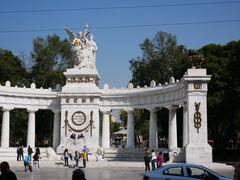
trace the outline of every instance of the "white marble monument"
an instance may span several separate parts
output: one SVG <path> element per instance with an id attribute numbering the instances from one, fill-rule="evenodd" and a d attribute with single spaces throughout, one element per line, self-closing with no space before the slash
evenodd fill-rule
<path id="1" fill-rule="evenodd" d="M 96 67 L 96 56 L 97 46 L 93 38 L 92 32 L 86 26 L 76 37 L 73 32 L 66 28 L 65 29 L 69 36 L 70 42 L 72 45 L 73 55 L 75 63 L 73 68 L 68 69 L 63 73 L 66 77 L 66 83 L 64 87 L 56 86 L 56 89 L 50 89 L 37 88 L 33 82 L 30 87 L 12 87 L 11 82 L 7 81 L 4 85 L 0 85 L 0 106 L 3 113 L 2 117 L 1 148 L 5 150 L 9 148 L 10 126 L 10 121 L 11 111 L 16 108 L 21 109 L 26 109 L 29 114 L 28 118 L 27 145 L 35 147 L 36 138 L 35 133 L 35 114 L 39 109 L 44 110 L 51 110 L 54 114 L 53 137 L 53 147 L 58 153 L 62 153 L 66 147 L 72 152 L 76 150 L 81 151 L 84 145 L 87 145 L 93 153 L 100 147 L 104 149 L 110 148 L 110 118 L 111 110 L 125 110 L 128 116 L 127 125 L 127 148 L 131 149 L 135 148 L 134 131 L 134 109 L 145 109 L 150 112 L 149 121 L 149 148 L 158 148 L 157 115 L 157 111 L 163 107 L 169 109 L 169 122 L 168 147 L 172 153 L 172 157 L 174 161 L 188 162 L 207 163 L 212 162 L 212 148 L 208 145 L 207 124 L 207 84 L 210 80 L 211 76 L 207 75 L 206 70 L 201 68 L 193 63 L 195 68 L 188 69 L 181 80 L 176 80 L 172 77 L 164 85 L 158 84 L 152 79 L 150 86 L 139 87 L 129 83 L 127 88 L 111 88 L 106 83 L 102 90 L 98 86 L 100 79 Z M 178 146 L 177 127 L 177 121 L 176 110 L 183 107 L 183 135 L 181 147 Z M 100 130 L 99 113 L 103 114 L 102 127 Z M 197 54 L 198 59 L 191 55 L 193 61 L 195 59 L 202 61 Z"/>

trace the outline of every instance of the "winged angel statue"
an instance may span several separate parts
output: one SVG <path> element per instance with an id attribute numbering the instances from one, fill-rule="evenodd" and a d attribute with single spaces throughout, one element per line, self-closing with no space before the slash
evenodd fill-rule
<path id="1" fill-rule="evenodd" d="M 88 25 L 85 25 L 84 31 L 82 32 L 80 31 L 77 36 L 69 29 L 68 28 L 64 28 L 68 35 L 69 35 L 69 39 L 72 45 L 72 47 L 74 55 L 74 60 L 75 68 L 83 69 L 81 68 L 90 69 L 96 69 L 96 55 L 97 47 L 96 43 L 93 39 L 93 37 L 92 32 L 88 29 Z"/>

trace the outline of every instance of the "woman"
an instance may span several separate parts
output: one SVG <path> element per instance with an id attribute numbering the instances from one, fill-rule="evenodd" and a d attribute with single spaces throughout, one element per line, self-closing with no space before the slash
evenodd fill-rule
<path id="1" fill-rule="evenodd" d="M 151 154 L 151 161 L 152 167 L 152 171 L 155 170 L 156 166 L 155 167 L 157 157 L 155 152 L 154 149 L 152 149 Z"/>
<path id="2" fill-rule="evenodd" d="M 163 159 L 163 155 L 161 151 L 160 151 L 158 156 L 157 159 L 157 168 L 160 168 L 162 165 L 164 160 Z"/>
<path id="3" fill-rule="evenodd" d="M 68 166 L 68 162 L 69 156 L 68 149 L 65 149 L 63 154 L 64 156 L 64 165 L 67 166 Z"/>

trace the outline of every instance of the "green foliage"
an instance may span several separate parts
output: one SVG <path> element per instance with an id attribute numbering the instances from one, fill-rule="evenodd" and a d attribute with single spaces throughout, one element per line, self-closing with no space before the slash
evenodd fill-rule
<path id="1" fill-rule="evenodd" d="M 22 61 L 16 56 L 13 55 L 11 51 L 0 49 L 0 84 L 6 84 L 4 83 L 8 80 L 11 82 L 12 86 L 18 85 L 19 86 L 27 85 L 28 83 L 28 78 L 27 73 Z"/>
<path id="2" fill-rule="evenodd" d="M 210 137 L 214 139 L 216 147 L 226 146 L 230 138 L 231 139 L 235 140 L 237 135 L 240 131 L 239 125 L 237 126 L 240 122 L 239 114 L 240 110 L 239 99 L 240 101 L 240 80 L 239 76 L 240 68 L 240 41 L 232 41 L 223 46 L 211 44 L 203 47 L 199 50 L 203 52 L 205 57 L 205 61 L 203 65 L 208 70 L 208 74 L 212 74 L 212 78 L 209 84 L 208 99 L 208 121 L 209 133 Z"/>
<path id="3" fill-rule="evenodd" d="M 11 126 L 10 133 L 10 146 L 13 147 L 17 146 L 19 144 L 23 144 L 21 145 L 26 146 L 27 135 L 28 123 L 28 114 L 26 110 L 20 109 L 14 109 L 11 111 L 10 120 L 10 128 Z"/>
<path id="4" fill-rule="evenodd" d="M 35 63 L 32 68 L 32 74 L 31 72 L 32 81 L 36 83 L 37 87 L 41 87 L 46 88 L 50 87 L 54 88 L 57 84 L 59 84 L 63 85 L 65 81 L 65 77 L 63 75 L 63 71 L 68 67 L 73 66 L 71 48 L 69 42 L 65 39 L 66 40 L 61 40 L 59 36 L 55 35 L 51 36 L 48 36 L 46 39 L 38 37 L 34 40 L 33 41 L 33 49 L 31 54 L 33 62 Z"/>
<path id="5" fill-rule="evenodd" d="M 162 32 L 158 32 L 152 40 L 147 38 L 140 46 L 143 54 L 142 56 L 135 59 L 130 60 L 130 69 L 133 75 L 132 82 L 136 85 L 144 86 L 145 85 L 149 85 L 151 80 L 155 80 L 158 83 L 162 83 L 168 82 L 170 77 L 173 76 L 176 78 L 181 78 L 184 72 L 183 69 L 188 67 L 186 60 L 187 55 L 187 51 L 185 47 L 181 45 L 177 45 L 176 37 L 169 33 Z"/>

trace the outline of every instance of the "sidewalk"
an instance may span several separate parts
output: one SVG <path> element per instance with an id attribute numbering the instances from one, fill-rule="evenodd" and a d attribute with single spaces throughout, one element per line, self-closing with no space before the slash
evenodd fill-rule
<path id="1" fill-rule="evenodd" d="M 90 168 L 95 168 L 114 167 L 120 167 L 139 168 L 143 168 L 145 167 L 144 162 L 123 161 L 106 161 L 103 160 L 99 161 L 88 161 L 87 163 L 87 167 Z M 201 164 L 204 166 L 210 169 L 217 170 L 227 170 L 227 169 L 231 170 L 235 169 L 232 166 L 221 163 L 211 163 L 209 164 Z M 55 167 L 65 167 L 63 166 L 64 162 L 63 161 L 59 161 L 43 160 L 41 161 L 40 159 L 40 166 L 43 167 L 50 167 L 48 168 Z M 10 166 L 14 167 L 23 166 L 23 162 L 21 161 L 9 161 Z M 69 161 L 69 165 L 73 165 L 76 163 L 73 161 Z M 82 161 L 81 160 L 79 164 L 82 165 Z M 164 164 L 169 164 L 167 163 L 166 163 Z"/>

